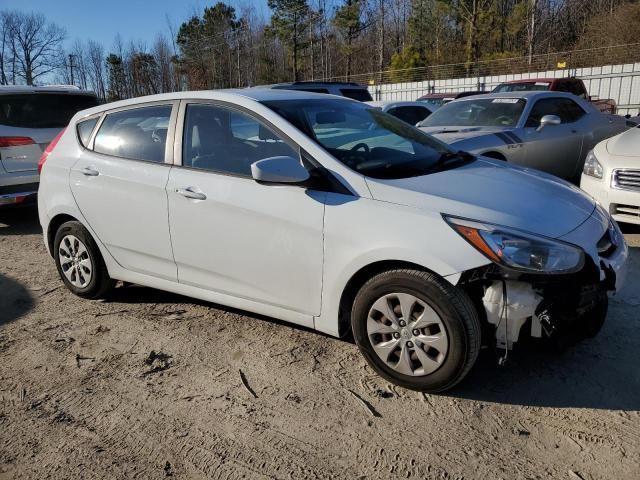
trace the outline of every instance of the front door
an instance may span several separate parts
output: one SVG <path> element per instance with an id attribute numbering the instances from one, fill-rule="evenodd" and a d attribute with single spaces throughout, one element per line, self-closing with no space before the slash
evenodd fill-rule
<path id="1" fill-rule="evenodd" d="M 111 254 L 121 266 L 131 271 L 176 281 L 176 268 L 172 253 L 169 232 L 166 186 L 171 168 L 167 155 L 172 155 L 172 148 L 166 148 L 168 131 L 171 131 L 172 104 L 131 108 L 107 114 L 99 128 L 91 149 L 83 149 L 70 174 L 71 188 L 79 208 L 88 223 Z"/>
<path id="2" fill-rule="evenodd" d="M 526 157 L 527 165 L 553 174 L 566 179 L 572 179 L 576 176 L 578 165 L 582 157 L 582 147 L 584 132 L 579 119 L 586 113 L 573 101 L 564 97 L 540 99 L 534 104 L 528 116 L 525 127 L 526 143 Z M 538 131 L 541 118 L 546 115 L 557 115 L 563 122 L 559 125 L 549 125 Z"/>
<path id="3" fill-rule="evenodd" d="M 227 106 L 191 102 L 185 106 L 182 142 L 182 166 L 172 168 L 167 189 L 172 242 L 179 282 L 235 297 L 310 315 L 318 315 L 320 310 L 323 252 L 323 222 L 325 193 L 290 185 L 260 185 L 251 178 L 251 164 L 261 159 L 277 156 L 299 157 L 299 150 L 281 135 L 251 115 Z"/>

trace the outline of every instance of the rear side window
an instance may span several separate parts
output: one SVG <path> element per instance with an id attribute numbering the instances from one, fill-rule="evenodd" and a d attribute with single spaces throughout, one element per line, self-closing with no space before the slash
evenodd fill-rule
<path id="1" fill-rule="evenodd" d="M 165 157 L 165 150 L 168 127 L 172 109 L 170 105 L 137 108 L 113 113 L 106 116 L 96 136 L 94 148 L 96 152 L 125 158 L 162 163 Z"/>
<path id="2" fill-rule="evenodd" d="M 57 93 L 29 93 L 27 94 L 12 94 L 0 96 L 0 125 L 23 128 L 61 128 L 67 126 L 70 120 L 78 111 L 93 107 L 98 104 L 96 97 L 91 95 L 84 95 Z"/>
<path id="3" fill-rule="evenodd" d="M 98 121 L 99 117 L 95 117 L 78 123 L 77 126 L 78 137 L 81 143 L 85 147 L 87 147 L 92 132 L 96 125 Z"/>
<path id="4" fill-rule="evenodd" d="M 342 96 L 356 100 L 364 102 L 373 100 L 368 90 L 361 88 L 348 88 L 344 89 L 340 89 Z"/>

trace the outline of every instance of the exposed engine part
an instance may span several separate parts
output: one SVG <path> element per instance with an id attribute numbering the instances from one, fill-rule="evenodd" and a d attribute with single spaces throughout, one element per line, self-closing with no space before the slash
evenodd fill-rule
<path id="1" fill-rule="evenodd" d="M 532 318 L 532 336 L 541 336 L 542 326 L 540 318 L 536 314 L 536 310 L 543 298 L 535 292 L 531 284 L 523 282 L 505 280 L 503 286 L 503 281 L 494 281 L 486 289 L 482 300 L 485 309 L 488 322 L 496 326 L 496 346 L 499 348 L 512 349 L 519 336 L 521 328 L 528 318 Z"/>

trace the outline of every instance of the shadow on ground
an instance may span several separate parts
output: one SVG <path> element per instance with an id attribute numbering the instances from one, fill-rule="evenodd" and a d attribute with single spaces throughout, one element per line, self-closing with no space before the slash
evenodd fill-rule
<path id="1" fill-rule="evenodd" d="M 33 298 L 28 290 L 20 283 L 0 273 L 0 328 L 5 325 L 19 318 L 27 313 L 33 308 L 34 302 Z"/>
<path id="2" fill-rule="evenodd" d="M 24 207 L 6 207 L 0 208 L 0 236 L 13 235 L 24 235 L 41 233 L 41 228 L 39 222 L 37 210 L 36 206 L 26 206 Z"/>

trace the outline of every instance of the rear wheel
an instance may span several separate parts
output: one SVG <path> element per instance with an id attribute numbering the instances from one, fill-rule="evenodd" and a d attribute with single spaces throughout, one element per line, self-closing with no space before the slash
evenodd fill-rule
<path id="1" fill-rule="evenodd" d="M 373 369 L 384 378 L 406 388 L 428 392 L 437 392 L 447 390 L 462 380 L 474 364 L 480 349 L 480 324 L 475 308 L 466 294 L 435 275 L 427 272 L 416 270 L 392 270 L 376 275 L 364 285 L 357 295 L 352 308 L 352 328 L 356 342 L 366 360 Z"/>
<path id="2" fill-rule="evenodd" d="M 103 297 L 113 286 L 115 282 L 110 278 L 99 250 L 92 237 L 82 224 L 76 221 L 69 221 L 59 226 L 54 239 L 54 257 L 59 274 L 68 289 L 80 297 L 94 299 Z"/>

